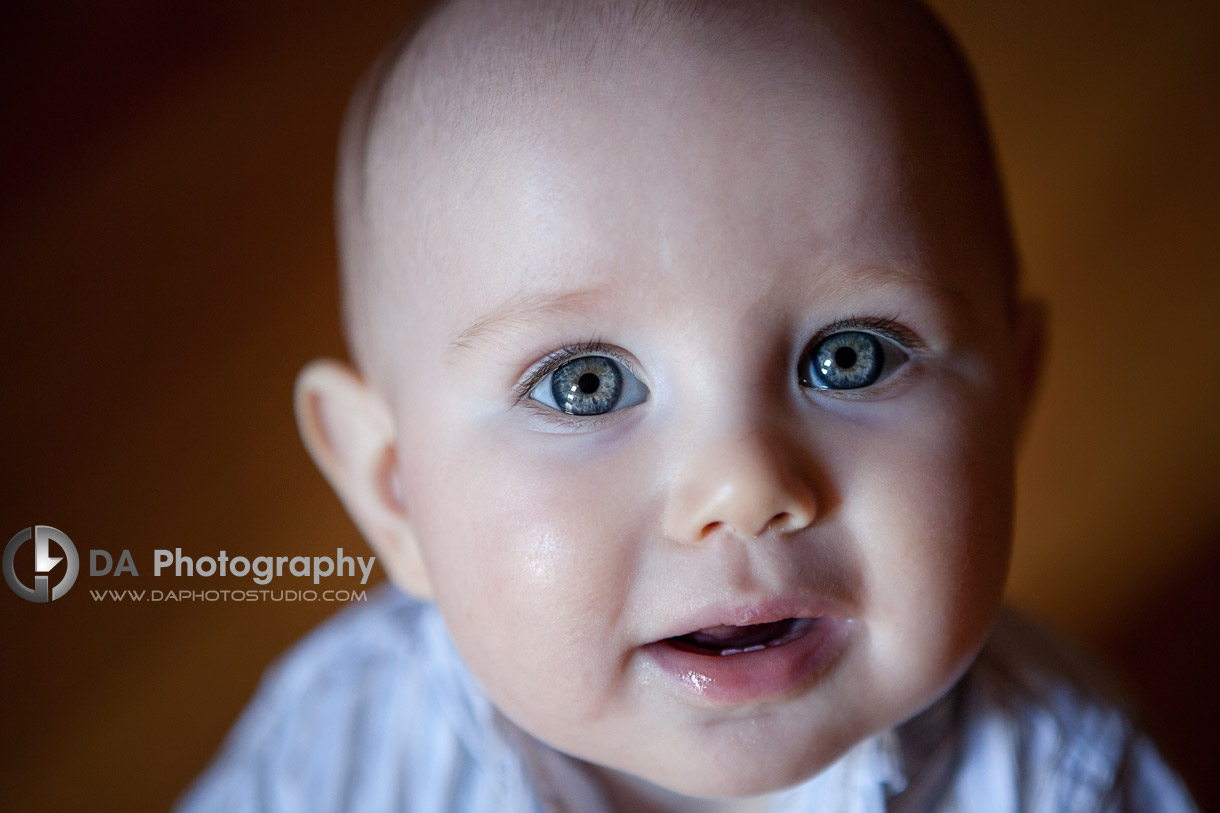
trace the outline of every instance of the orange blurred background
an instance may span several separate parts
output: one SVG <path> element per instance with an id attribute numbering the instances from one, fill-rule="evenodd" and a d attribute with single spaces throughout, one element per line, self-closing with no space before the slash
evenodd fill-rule
<path id="1" fill-rule="evenodd" d="M 122 603 L 91 600 L 86 587 L 242 589 L 249 580 L 152 578 L 151 550 L 178 547 L 191 554 L 318 555 L 368 552 L 299 445 L 291 414 L 292 377 L 307 358 L 342 354 L 336 307 L 331 191 L 336 135 L 346 97 L 359 74 L 413 6 L 409 1 L 76 0 L 8 3 L 0 13 L 0 69 L 4 123 L 0 138 L 0 339 L 0 542 L 33 523 L 57 526 L 82 550 L 81 578 L 71 593 L 50 605 L 30 604 L 0 588 L 1 790 L 6 810 L 162 810 L 206 764 L 271 659 L 338 605 L 321 603 Z M 1220 5 L 1172 0 L 1160 4 L 935 1 L 976 65 L 992 119 L 1031 291 L 1049 301 L 1053 333 L 1041 397 L 1021 465 L 1012 600 L 1076 639 L 1111 668 L 1204 806 L 1220 810 L 1220 782 L 1211 770 L 1220 715 L 1217 698 L 1220 558 L 1220 433 L 1216 344 L 1220 333 Z M 141 576 L 87 577 L 86 549 L 131 550 Z"/>

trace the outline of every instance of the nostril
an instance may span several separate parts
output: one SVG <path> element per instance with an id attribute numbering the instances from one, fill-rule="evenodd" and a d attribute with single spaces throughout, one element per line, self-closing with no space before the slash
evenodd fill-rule
<path id="1" fill-rule="evenodd" d="M 798 525 L 794 516 L 788 512 L 780 512 L 773 516 L 764 528 L 764 530 L 773 528 L 779 531 L 784 532 L 797 529 Z"/>
<path id="2" fill-rule="evenodd" d="M 799 529 L 802 525 L 791 512 L 781 512 L 776 514 L 752 536 L 760 536 L 769 531 L 774 531 L 785 533 Z M 703 525 L 698 537 L 701 542 L 725 528 L 726 523 L 722 521 L 714 521 Z"/>

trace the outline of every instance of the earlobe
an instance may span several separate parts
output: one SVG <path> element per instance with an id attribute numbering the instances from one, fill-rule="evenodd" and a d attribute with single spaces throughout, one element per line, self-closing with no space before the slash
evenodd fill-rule
<path id="1" fill-rule="evenodd" d="M 1047 311 L 1044 301 L 1037 299 L 1026 299 L 1019 302 L 1015 330 L 1015 346 L 1016 370 L 1019 404 L 1019 428 L 1022 436 L 1029 422 L 1033 404 L 1039 385 L 1044 361 L 1047 336 Z"/>
<path id="2" fill-rule="evenodd" d="M 297 376 L 294 399 L 298 427 L 306 449 L 378 557 L 390 578 L 401 588 L 419 598 L 431 598 L 431 588 L 399 486 L 395 428 L 391 412 L 385 400 L 344 363 L 320 358 L 307 364 Z"/>

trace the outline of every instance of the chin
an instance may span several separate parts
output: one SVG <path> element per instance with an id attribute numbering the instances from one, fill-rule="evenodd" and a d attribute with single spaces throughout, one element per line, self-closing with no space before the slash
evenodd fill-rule
<path id="1" fill-rule="evenodd" d="M 788 772 L 781 775 L 769 775 L 761 776 L 757 774 L 735 777 L 727 781 L 721 778 L 720 786 L 710 791 L 705 790 L 704 795 L 715 798 L 733 799 L 754 797 L 783 790 L 798 785 L 819 773 L 825 766 L 818 766 L 813 769 L 807 767 L 803 770 Z"/>

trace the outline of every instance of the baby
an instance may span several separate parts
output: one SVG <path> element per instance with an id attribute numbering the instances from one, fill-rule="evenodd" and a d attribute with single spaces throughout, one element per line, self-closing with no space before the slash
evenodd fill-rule
<path id="1" fill-rule="evenodd" d="M 311 363 L 298 378 L 297 414 L 306 445 L 398 588 L 333 620 L 280 665 L 184 809 L 485 811 L 1190 809 L 1182 787 L 1122 714 L 1084 689 L 1059 650 L 999 611 L 1010 550 L 1014 451 L 1037 368 L 1039 309 L 1017 299 L 1014 248 L 977 98 L 962 58 L 929 12 L 912 2 L 459 0 L 439 7 L 382 58 L 358 93 L 345 130 L 338 181 L 344 313 L 356 369 L 328 360 Z"/>

